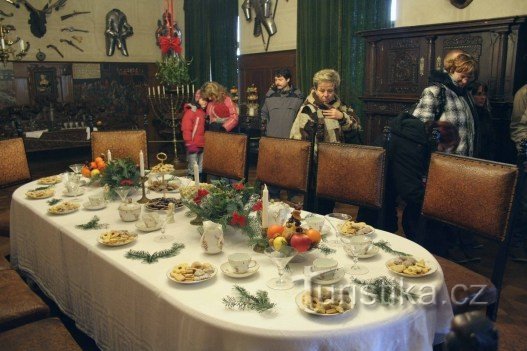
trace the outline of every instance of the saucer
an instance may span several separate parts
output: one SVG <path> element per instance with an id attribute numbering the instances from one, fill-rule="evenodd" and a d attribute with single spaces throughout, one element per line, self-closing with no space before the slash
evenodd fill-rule
<path id="1" fill-rule="evenodd" d="M 311 278 L 314 283 L 322 285 L 327 285 L 334 284 L 338 282 L 345 276 L 345 272 L 344 268 L 340 267 L 335 273 L 334 277 L 330 279 L 324 279 L 319 276 L 314 276 Z"/>
<path id="2" fill-rule="evenodd" d="M 135 224 L 136 228 L 141 231 L 146 232 L 150 232 L 158 230 L 162 227 L 162 223 L 157 223 L 156 226 L 152 227 L 147 227 L 145 223 L 141 221 L 136 223 Z"/>
<path id="3" fill-rule="evenodd" d="M 364 254 L 358 255 L 358 258 L 361 259 L 369 258 L 375 256 L 379 251 L 379 247 L 375 246 L 373 246 Z"/>
<path id="4" fill-rule="evenodd" d="M 85 189 L 80 189 L 76 192 L 78 193 L 67 192 L 69 191 L 65 190 L 64 189 L 63 194 L 64 196 L 73 197 L 83 195 L 85 191 L 83 190 Z"/>
<path id="5" fill-rule="evenodd" d="M 99 210 L 105 208 L 107 206 L 106 202 L 104 202 L 101 204 L 97 205 L 93 205 L 89 202 L 85 202 L 84 204 L 83 202 L 83 207 L 88 210 Z"/>
<path id="6" fill-rule="evenodd" d="M 257 272 L 260 266 L 257 262 L 255 266 L 251 268 L 249 268 L 247 272 L 243 273 L 236 273 L 233 269 L 229 262 L 224 262 L 220 267 L 223 273 L 228 276 L 230 277 L 237 278 L 243 278 L 248 277 L 252 275 Z"/>

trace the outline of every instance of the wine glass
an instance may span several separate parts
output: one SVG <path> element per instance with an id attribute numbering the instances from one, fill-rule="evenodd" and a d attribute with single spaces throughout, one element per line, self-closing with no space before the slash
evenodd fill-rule
<path id="1" fill-rule="evenodd" d="M 123 203 L 126 202 L 126 199 L 131 189 L 130 187 L 126 186 L 120 186 L 114 188 L 115 193 L 118 195 Z"/>
<path id="2" fill-rule="evenodd" d="M 76 164 L 69 165 L 69 168 L 76 174 L 80 174 L 84 165 L 85 164 L 78 163 Z"/>
<path id="3" fill-rule="evenodd" d="M 271 247 L 267 247 L 264 252 L 273 262 L 277 266 L 279 277 L 271 279 L 265 283 L 270 288 L 278 290 L 284 290 L 291 289 L 294 285 L 293 281 L 288 277 L 284 277 L 284 273 L 285 268 L 289 262 L 298 252 L 297 250 L 289 246 L 284 246 L 278 251 Z"/>
<path id="4" fill-rule="evenodd" d="M 359 255 L 363 254 L 371 248 L 372 244 L 372 240 L 364 235 L 358 235 L 354 236 L 341 236 L 340 240 L 341 240 L 344 246 L 346 253 L 352 256 L 353 264 L 351 267 L 350 272 L 353 275 L 360 275 L 368 273 L 369 269 L 363 266 L 358 264 Z"/>
<path id="5" fill-rule="evenodd" d="M 334 231 L 336 235 L 337 239 L 335 240 L 328 240 L 328 243 L 337 246 L 343 245 L 340 239 L 342 237 L 339 230 L 330 219 L 335 219 L 339 221 L 337 222 L 343 222 L 353 219 L 350 215 L 342 213 L 330 213 L 324 216 L 324 217 Z M 344 223 L 339 223 L 338 226 L 342 225 Z"/>
<path id="6" fill-rule="evenodd" d="M 167 218 L 165 218 L 162 224 L 161 229 L 161 235 L 154 237 L 154 241 L 160 243 L 166 243 L 171 242 L 176 239 L 175 238 L 175 237 L 171 235 L 167 235 L 166 232 Z"/>

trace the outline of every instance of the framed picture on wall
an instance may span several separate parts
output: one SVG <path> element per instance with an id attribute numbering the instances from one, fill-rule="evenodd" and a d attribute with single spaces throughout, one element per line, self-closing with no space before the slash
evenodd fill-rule
<path id="1" fill-rule="evenodd" d="M 29 84 L 31 101 L 39 104 L 52 102 L 57 100 L 57 75 L 55 67 L 49 67 L 35 66 L 29 68 Z"/>

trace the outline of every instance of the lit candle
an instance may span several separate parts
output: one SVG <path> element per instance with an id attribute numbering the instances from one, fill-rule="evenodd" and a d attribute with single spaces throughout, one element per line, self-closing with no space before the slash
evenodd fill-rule
<path id="1" fill-rule="evenodd" d="M 161 93 L 160 86 L 157 86 L 158 97 L 159 95 L 160 97 Z"/>
<path id="2" fill-rule="evenodd" d="M 20 50 L 23 51 L 25 50 L 24 40 L 22 40 L 24 39 L 20 40 L 19 44 L 20 46 Z"/>
<path id="3" fill-rule="evenodd" d="M 193 96 L 195 92 L 195 87 L 193 83 L 192 85 L 192 92 Z"/>
<path id="4" fill-rule="evenodd" d="M 3 37 L 1 40 L 1 45 L 2 49 L 6 49 L 5 41 Z"/>
<path id="5" fill-rule="evenodd" d="M 178 96 L 179 94 L 179 86 L 176 86 L 176 92 Z"/>
<path id="6" fill-rule="evenodd" d="M 266 185 L 264 185 L 264 188 L 262 194 L 262 228 L 267 228 L 268 226 L 268 217 L 269 197 L 269 193 L 268 189 Z"/>
<path id="7" fill-rule="evenodd" d="M 143 177 L 145 176 L 144 159 L 143 151 L 141 150 L 140 149 L 139 158 L 140 176 Z"/>
<path id="8" fill-rule="evenodd" d="M 108 148 L 107 153 L 107 162 L 113 161 L 112 160 L 112 155 L 110 150 Z"/>
<path id="9" fill-rule="evenodd" d="M 166 95 L 165 90 L 165 86 L 163 86 L 162 90 L 163 88 L 163 95 Z"/>
<path id="10" fill-rule="evenodd" d="M 197 188 L 199 185 L 199 167 L 197 163 L 198 162 L 194 162 L 193 168 L 194 176 L 194 181 Z"/>
<path id="11" fill-rule="evenodd" d="M 189 90 L 189 86 L 187 83 L 187 94 L 191 93 L 190 92 Z"/>
<path id="12" fill-rule="evenodd" d="M 151 90 L 149 86 L 148 88 L 148 95 L 150 98 L 151 94 Z"/>

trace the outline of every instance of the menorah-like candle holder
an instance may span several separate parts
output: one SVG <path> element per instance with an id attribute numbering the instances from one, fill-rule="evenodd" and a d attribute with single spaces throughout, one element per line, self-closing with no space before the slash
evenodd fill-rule
<path id="1" fill-rule="evenodd" d="M 172 141 L 174 149 L 174 166 L 181 162 L 180 161 L 178 156 L 177 145 L 178 143 L 176 130 L 179 126 L 179 122 L 183 116 L 181 112 L 183 104 L 184 104 L 192 101 L 195 91 L 195 85 L 178 85 L 167 91 L 164 86 L 160 86 L 148 87 L 148 99 L 152 108 L 152 110 L 156 117 L 165 122 L 172 130 Z"/>

